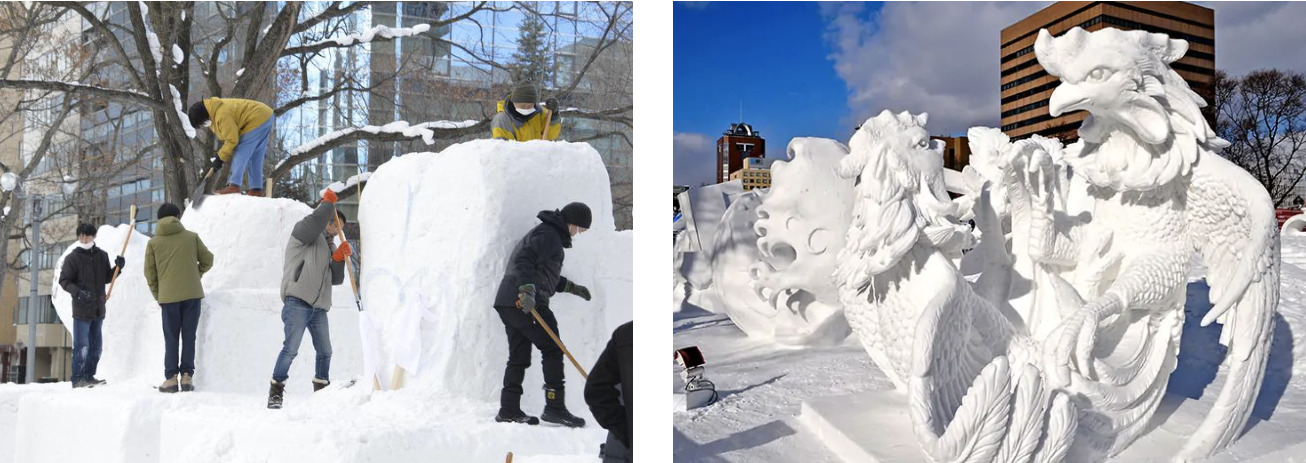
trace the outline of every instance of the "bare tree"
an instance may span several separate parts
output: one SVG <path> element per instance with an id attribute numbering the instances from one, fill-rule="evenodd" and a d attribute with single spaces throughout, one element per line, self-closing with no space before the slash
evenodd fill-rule
<path id="1" fill-rule="evenodd" d="M 1225 157 L 1244 168 L 1260 181 L 1278 206 L 1288 205 L 1306 173 L 1306 77 L 1297 72 L 1268 69 L 1254 71 L 1241 78 L 1231 78 L 1222 71 L 1217 71 L 1214 83 L 1214 109 L 1216 116 L 1215 129 L 1220 136 L 1232 144 L 1224 150 Z"/>

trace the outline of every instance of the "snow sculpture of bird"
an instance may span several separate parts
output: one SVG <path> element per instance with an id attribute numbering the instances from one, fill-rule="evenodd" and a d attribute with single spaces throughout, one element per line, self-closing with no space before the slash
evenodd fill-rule
<path id="1" fill-rule="evenodd" d="M 1067 396 L 1048 387 L 1036 365 L 1039 349 L 985 298 L 977 294 L 953 263 L 958 254 L 973 243 L 970 228 L 956 220 L 961 208 L 944 191 L 941 143 L 931 142 L 925 129 L 926 115 L 894 114 L 887 111 L 866 121 L 850 139 L 850 154 L 839 163 L 839 175 L 856 181 L 853 217 L 835 274 L 847 318 L 873 360 L 907 396 L 915 432 L 927 457 L 933 462 L 1041 462 L 1062 461 L 1077 423 L 1075 409 Z"/>
<path id="2" fill-rule="evenodd" d="M 1092 419 L 1081 419 L 1072 459 L 1082 451 L 1116 455 L 1147 429 L 1175 364 L 1183 324 L 1187 270 L 1195 252 L 1207 267 L 1213 305 L 1201 323 L 1222 322 L 1221 343 L 1229 347 L 1223 371 L 1227 378 L 1212 409 L 1177 457 L 1181 460 L 1203 458 L 1226 447 L 1242 433 L 1260 388 L 1270 347 L 1279 288 L 1279 249 L 1273 203 L 1264 189 L 1250 174 L 1218 155 L 1229 144 L 1216 136 L 1199 111 L 1206 104 L 1169 65 L 1185 54 L 1188 44 L 1162 34 L 1112 29 L 1089 32 L 1076 28 L 1055 39 L 1044 29 L 1035 42 L 1036 58 L 1047 72 L 1063 80 L 1051 96 L 1049 108 L 1052 117 L 1081 109 L 1091 113 L 1079 129 L 1080 141 L 1066 148 L 1066 161 L 1091 185 L 1092 223 L 1083 225 L 1084 233 L 1058 235 L 1063 241 L 1047 248 L 1049 259 L 1078 259 L 1078 267 L 1100 268 L 1099 288 L 1076 288 L 1089 302 L 1065 319 L 1044 350 L 1054 381 L 1089 402 Z M 1089 243 L 1107 243 L 1102 254 L 1077 252 Z"/>

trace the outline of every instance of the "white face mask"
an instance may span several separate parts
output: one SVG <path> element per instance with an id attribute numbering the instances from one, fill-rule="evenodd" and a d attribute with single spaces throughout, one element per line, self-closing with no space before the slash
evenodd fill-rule
<path id="1" fill-rule="evenodd" d="M 83 243 L 79 241 L 77 244 L 78 247 L 82 249 L 87 250 L 91 249 L 94 245 L 93 241 L 89 243 Z"/>
<path id="2" fill-rule="evenodd" d="M 536 107 L 531 107 L 531 108 L 523 110 L 524 109 L 516 109 L 517 112 L 523 116 L 532 114 L 536 111 Z"/>

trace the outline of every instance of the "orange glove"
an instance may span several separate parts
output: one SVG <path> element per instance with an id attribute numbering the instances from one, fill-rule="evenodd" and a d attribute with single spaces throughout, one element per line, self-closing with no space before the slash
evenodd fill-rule
<path id="1" fill-rule="evenodd" d="M 323 200 L 328 203 L 334 204 L 337 202 L 338 198 L 335 192 L 328 188 L 323 194 Z"/>
<path id="2" fill-rule="evenodd" d="M 337 262 L 344 262 L 348 257 L 352 255 L 352 250 L 348 242 L 343 242 L 340 246 L 339 245 L 332 255 L 333 260 Z"/>

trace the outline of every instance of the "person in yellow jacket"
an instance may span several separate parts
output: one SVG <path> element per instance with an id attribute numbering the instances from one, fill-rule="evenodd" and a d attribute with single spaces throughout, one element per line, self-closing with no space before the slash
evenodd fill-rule
<path id="1" fill-rule="evenodd" d="M 538 94 L 533 83 L 526 81 L 516 84 L 507 100 L 499 102 L 498 112 L 491 121 L 492 138 L 505 140 L 526 141 L 541 139 L 556 140 L 560 133 L 561 127 L 556 116 L 556 100 L 550 99 L 542 109 L 537 103 Z M 546 122 L 548 126 L 548 134 L 544 136 Z"/>
<path id="2" fill-rule="evenodd" d="M 225 162 L 232 162 L 228 184 L 214 193 L 221 194 L 241 193 L 243 180 L 248 176 L 248 196 L 263 196 L 263 166 L 268 142 L 275 120 L 273 109 L 262 102 L 244 99 L 212 97 L 193 104 L 188 111 L 189 120 L 194 128 L 206 127 L 224 143 L 211 163 L 213 170 L 221 169 Z"/>

